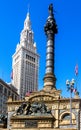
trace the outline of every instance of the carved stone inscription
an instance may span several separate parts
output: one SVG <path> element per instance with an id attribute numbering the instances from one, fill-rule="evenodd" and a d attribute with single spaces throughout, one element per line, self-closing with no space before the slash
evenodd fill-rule
<path id="1" fill-rule="evenodd" d="M 28 128 L 37 128 L 38 123 L 37 120 L 28 120 L 26 121 L 25 122 L 25 127 Z"/>

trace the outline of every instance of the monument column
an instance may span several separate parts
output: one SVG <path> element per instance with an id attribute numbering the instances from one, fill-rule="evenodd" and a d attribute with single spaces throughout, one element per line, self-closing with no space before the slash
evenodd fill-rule
<path id="1" fill-rule="evenodd" d="M 46 53 L 46 70 L 44 78 L 44 90 L 50 91 L 52 88 L 56 88 L 55 84 L 56 82 L 56 78 L 54 72 L 54 54 L 55 56 L 54 52 L 55 44 L 54 40 L 55 38 L 55 34 L 57 34 L 57 27 L 54 17 L 53 10 L 53 6 L 51 3 L 49 6 L 49 15 L 47 19 L 46 23 L 44 27 L 44 30 L 47 37 Z"/>

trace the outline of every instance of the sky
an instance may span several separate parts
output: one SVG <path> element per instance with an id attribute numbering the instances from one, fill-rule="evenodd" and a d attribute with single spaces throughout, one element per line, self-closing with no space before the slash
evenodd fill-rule
<path id="1" fill-rule="evenodd" d="M 34 32 L 34 40 L 36 43 L 37 47 L 37 51 L 40 56 L 39 69 L 39 90 L 43 88 L 43 80 L 45 73 L 46 50 L 46 43 L 47 41 L 46 36 L 44 32 L 44 26 L 46 22 L 46 20 L 48 16 L 48 7 L 50 3 L 53 3 L 55 17 L 58 28 L 58 34 L 56 34 L 55 39 L 55 73 L 57 80 L 56 84 L 56 88 L 62 91 L 61 95 L 64 97 L 69 97 L 71 93 L 67 92 L 66 81 L 68 78 L 70 81 L 74 78 L 76 80 L 75 71 L 75 67 L 77 63 L 78 65 L 77 88 L 80 93 L 80 98 L 81 96 L 81 0 L 40 0 L 42 1 L 36 0 L 1 0 L 0 3 L 0 78 L 4 80 L 5 82 L 9 82 L 11 81 L 10 76 L 12 69 L 12 55 L 14 54 L 16 47 L 17 44 L 20 40 L 20 34 L 23 28 L 25 19 L 28 11 L 28 7 L 29 7 L 30 17 L 32 25 L 32 29 Z M 75 83 L 75 88 L 76 86 L 76 82 Z"/>

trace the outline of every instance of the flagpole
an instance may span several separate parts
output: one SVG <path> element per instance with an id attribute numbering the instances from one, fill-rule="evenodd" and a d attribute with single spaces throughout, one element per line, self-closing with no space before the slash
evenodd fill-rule
<path id="1" fill-rule="evenodd" d="M 76 90 L 75 95 L 79 96 L 79 92 L 77 91 L 78 85 L 78 64 L 76 64 L 75 69 L 75 74 L 76 78 L 75 76 L 76 82 Z"/>
<path id="2" fill-rule="evenodd" d="M 76 89 L 77 89 L 78 77 L 78 75 L 76 75 Z"/>

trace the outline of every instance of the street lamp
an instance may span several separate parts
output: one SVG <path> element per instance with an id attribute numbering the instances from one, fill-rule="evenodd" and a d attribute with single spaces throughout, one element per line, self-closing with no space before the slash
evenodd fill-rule
<path id="1" fill-rule="evenodd" d="M 70 92 L 70 125 L 72 125 L 72 93 L 74 89 L 75 80 L 74 79 L 70 80 L 72 81 L 66 80 L 66 84 L 67 88 Z"/>

